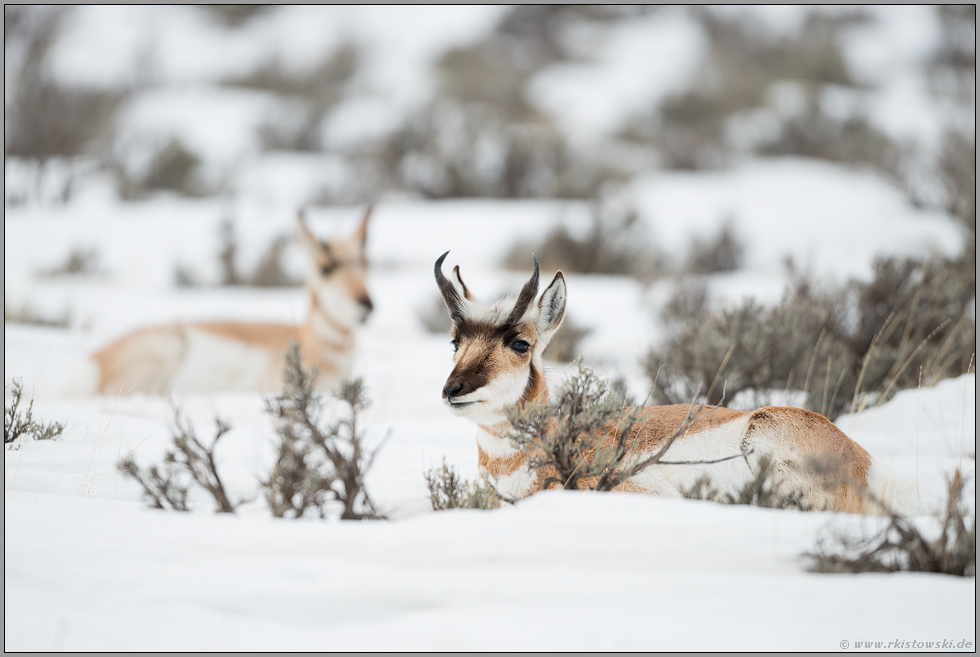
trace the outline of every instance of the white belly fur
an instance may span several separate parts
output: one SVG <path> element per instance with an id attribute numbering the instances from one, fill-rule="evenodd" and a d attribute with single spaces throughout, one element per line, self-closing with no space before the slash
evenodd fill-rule
<path id="1" fill-rule="evenodd" d="M 170 387 L 174 393 L 213 392 L 272 391 L 278 388 L 278 371 L 282 367 L 275 355 L 265 348 L 230 339 L 189 326 L 185 331 L 187 349 L 184 358 L 174 373 Z"/>
<path id="2" fill-rule="evenodd" d="M 629 481 L 641 487 L 645 492 L 670 497 L 679 497 L 684 490 L 692 488 L 699 478 L 706 476 L 710 478 L 712 487 L 721 492 L 735 492 L 753 476 L 746 459 L 741 457 L 719 463 L 698 465 L 679 465 L 655 464 L 648 467 Z M 742 455 L 741 444 L 747 430 L 748 416 L 702 432 L 677 439 L 663 457 L 662 461 L 697 461 L 714 460 L 730 456 Z"/>

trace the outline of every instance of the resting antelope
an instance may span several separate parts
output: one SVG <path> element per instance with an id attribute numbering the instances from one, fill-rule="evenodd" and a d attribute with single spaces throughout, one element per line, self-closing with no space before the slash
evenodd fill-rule
<path id="1" fill-rule="evenodd" d="M 98 372 L 97 389 L 102 394 L 126 394 L 132 391 L 163 394 L 167 392 L 270 391 L 281 389 L 284 355 L 293 342 L 299 342 L 305 366 L 319 369 L 321 387 L 332 388 L 351 374 L 355 327 L 366 320 L 373 307 L 366 286 L 365 244 L 371 211 L 369 207 L 355 233 L 347 239 L 318 240 L 306 225 L 302 212 L 298 216 L 297 237 L 311 258 L 306 280 L 310 306 L 306 322 L 299 325 L 222 322 L 182 323 L 139 329 L 121 337 L 91 356 Z"/>
<path id="2" fill-rule="evenodd" d="M 435 277 L 453 322 L 454 367 L 441 393 L 448 410 L 476 423 L 479 466 L 484 479 L 503 495 L 518 500 L 542 489 L 543 482 L 558 473 L 548 466 L 533 470 L 528 465 L 529 455 L 515 448 L 507 436 L 511 429 L 506 410 L 535 401 L 547 401 L 549 392 L 543 374 L 542 353 L 563 320 L 566 304 L 566 283 L 560 271 L 538 299 L 539 273 L 536 258 L 532 276 L 519 292 L 492 304 L 480 303 L 463 282 L 457 265 L 448 280 L 441 270 L 448 251 L 435 262 Z M 768 454 L 775 474 L 807 508 L 847 511 L 864 511 L 864 492 L 876 475 L 870 455 L 822 415 L 796 408 L 766 407 L 752 412 L 710 406 L 670 447 L 666 459 L 677 461 L 707 461 L 742 455 L 719 463 L 682 466 L 652 465 L 615 489 L 676 497 L 706 474 L 719 492 L 735 492 L 753 476 L 759 459 Z M 626 443 L 630 458 L 650 455 L 667 442 L 688 417 L 689 405 L 642 407 Z M 827 488 L 826 479 L 802 466 L 810 458 L 817 458 L 837 469 L 836 485 Z M 615 426 L 607 425 L 607 436 L 620 437 Z"/>

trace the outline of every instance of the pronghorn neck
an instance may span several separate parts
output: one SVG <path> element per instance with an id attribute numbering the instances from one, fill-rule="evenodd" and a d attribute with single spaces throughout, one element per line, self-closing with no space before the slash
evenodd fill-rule
<path id="1" fill-rule="evenodd" d="M 306 322 L 303 328 L 305 333 L 323 348 L 333 351 L 344 351 L 353 348 L 354 327 L 347 325 L 329 313 L 320 302 L 314 290 L 309 290 L 310 308 Z"/>
<path id="2" fill-rule="evenodd" d="M 509 437 L 513 428 L 510 422 L 506 419 L 492 424 L 479 424 L 479 430 L 477 434 L 478 461 L 481 472 L 486 480 L 493 485 L 497 492 L 512 499 L 517 499 L 528 494 L 537 481 L 537 474 L 527 465 L 528 455 L 514 446 Z M 540 367 L 539 359 L 535 357 L 525 393 L 514 407 L 520 409 L 531 403 L 546 403 L 549 398 L 549 391 Z"/>

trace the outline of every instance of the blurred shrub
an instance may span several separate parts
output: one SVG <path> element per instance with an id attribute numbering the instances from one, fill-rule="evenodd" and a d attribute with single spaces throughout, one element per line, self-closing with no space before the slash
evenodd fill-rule
<path id="1" fill-rule="evenodd" d="M 933 92 L 975 105 L 976 81 L 975 61 L 976 55 L 976 5 L 940 5 L 935 7 L 939 20 L 941 35 L 937 40 L 938 46 L 929 63 L 929 74 L 926 81 Z"/>
<path id="2" fill-rule="evenodd" d="M 9 304 L 5 296 L 4 303 L 4 323 L 11 323 L 62 328 L 67 328 L 71 323 L 70 313 L 66 310 L 59 315 L 53 316 L 39 312 L 30 301 L 25 301 L 19 308 Z"/>
<path id="3" fill-rule="evenodd" d="M 644 281 L 653 280 L 666 269 L 666 259 L 650 242 L 645 226 L 635 211 L 616 212 L 594 205 L 592 213 L 592 223 L 589 231 L 581 237 L 574 235 L 563 225 L 556 226 L 539 244 L 522 241 L 517 243 L 506 256 L 503 265 L 513 269 L 526 269 L 529 254 L 535 253 L 542 269 L 576 273 L 615 274 L 632 276 Z"/>
<path id="4" fill-rule="evenodd" d="M 249 74 L 241 77 L 226 79 L 223 84 L 230 87 L 237 87 L 266 91 L 291 101 L 295 107 L 295 112 L 278 113 L 259 126 L 259 138 L 265 150 L 316 151 L 322 148 L 320 134 L 323 121 L 329 111 L 344 98 L 347 85 L 357 72 L 360 54 L 353 44 L 345 43 L 329 54 L 309 71 L 298 72 L 285 69 L 279 60 L 270 60 Z"/>
<path id="5" fill-rule="evenodd" d="M 95 247 L 87 248 L 73 247 L 63 263 L 47 269 L 40 270 L 38 274 L 43 277 L 83 276 L 96 274 L 99 270 L 99 253 Z"/>
<path id="6" fill-rule="evenodd" d="M 425 330 L 430 333 L 446 335 L 447 337 L 453 325 L 445 302 L 441 296 L 437 294 L 433 294 L 429 300 L 423 305 L 416 309 L 416 315 Z"/>
<path id="7" fill-rule="evenodd" d="M 230 28 L 237 28 L 241 27 L 267 11 L 272 6 L 266 5 L 249 4 L 251 5 L 196 5 L 201 9 L 213 20 L 218 23 Z"/>
<path id="8" fill-rule="evenodd" d="M 120 90 L 101 90 L 63 84 L 48 74 L 47 57 L 66 11 L 60 8 L 5 6 L 5 155 L 41 161 L 59 157 L 75 157 L 86 153 L 94 142 L 105 136 L 126 93 Z"/>
<path id="9" fill-rule="evenodd" d="M 661 317 L 669 327 L 676 329 L 685 325 L 704 322 L 710 310 L 707 282 L 703 278 L 697 277 L 685 277 L 677 281 L 674 294 L 661 311 Z"/>
<path id="10" fill-rule="evenodd" d="M 946 506 L 941 516 L 935 519 L 940 531 L 921 531 L 915 522 L 890 509 L 880 500 L 872 500 L 888 517 L 888 523 L 883 530 L 869 537 L 856 538 L 840 532 L 821 537 L 815 552 L 802 555 L 809 559 L 812 571 L 821 573 L 910 572 L 940 573 L 964 577 L 976 577 L 976 513 L 964 496 L 966 480 L 958 468 L 948 481 Z"/>
<path id="11" fill-rule="evenodd" d="M 730 160 L 733 147 L 727 136 L 728 121 L 738 112 L 767 105 L 766 94 L 772 84 L 782 80 L 792 80 L 812 89 L 827 84 L 851 86 L 855 84 L 839 45 L 840 32 L 848 26 L 867 20 L 867 16 L 858 10 L 848 13 L 829 15 L 815 11 L 809 13 L 797 35 L 778 36 L 768 33 L 749 17 L 722 16 L 708 9 L 692 9 L 702 26 L 709 42 L 708 55 L 691 89 L 666 97 L 658 109 L 646 116 L 635 119 L 624 131 L 625 137 L 653 143 L 659 150 L 666 167 L 678 169 L 698 169 L 722 166 Z"/>
<path id="12" fill-rule="evenodd" d="M 775 307 L 763 307 L 752 299 L 725 310 L 709 309 L 696 288 L 682 288 L 667 307 L 674 334 L 660 347 L 652 349 L 645 358 L 645 368 L 654 385 L 653 394 L 656 403 L 682 403 L 688 401 L 698 386 L 707 391 L 707 403 L 716 404 L 744 390 L 764 395 L 771 390 L 803 390 L 806 407 L 832 417 L 886 400 L 897 390 L 922 384 L 930 385 L 942 379 L 963 374 L 972 366 L 975 350 L 975 274 L 973 262 L 963 255 L 956 259 L 942 258 L 933 261 L 880 257 L 875 263 L 871 282 L 853 281 L 839 288 L 820 290 L 812 283 L 798 277 Z"/>
<path id="13" fill-rule="evenodd" d="M 278 287 L 292 287 L 302 285 L 303 281 L 287 272 L 283 264 L 283 257 L 289 242 L 288 238 L 280 235 L 274 238 L 262 254 L 256 267 L 251 272 L 243 271 L 239 263 L 239 242 L 232 219 L 226 218 L 219 226 L 219 249 L 217 255 L 219 275 L 218 285 L 225 286 Z M 174 282 L 177 287 L 196 287 L 202 284 L 198 274 L 184 263 L 178 263 L 174 269 Z"/>
<path id="14" fill-rule="evenodd" d="M 591 333 L 592 329 L 584 327 L 576 322 L 566 314 L 562 323 L 543 353 L 543 358 L 560 363 L 570 363 L 580 355 L 579 342 Z"/>
<path id="15" fill-rule="evenodd" d="M 15 205 L 32 201 L 65 203 L 70 200 L 79 180 L 98 166 L 90 159 L 102 157 L 118 112 L 129 92 L 121 89 L 98 89 L 63 83 L 52 76 L 48 64 L 48 54 L 57 37 L 59 26 L 68 9 L 52 7 L 4 5 L 5 28 L 4 61 L 5 73 L 4 150 L 5 166 L 5 201 Z"/>
<path id="16" fill-rule="evenodd" d="M 740 268 L 743 263 L 745 248 L 742 242 L 735 233 L 733 223 L 729 220 L 723 224 L 716 235 L 712 237 L 703 238 L 697 235 L 692 236 L 691 244 L 684 270 L 693 274 L 709 274 L 734 271 Z"/>
<path id="17" fill-rule="evenodd" d="M 901 181 L 904 152 L 893 140 L 863 117 L 858 116 L 841 119 L 829 115 L 823 111 L 814 95 L 809 93 L 805 111 L 784 120 L 777 136 L 759 144 L 755 149 L 759 154 L 774 156 L 792 155 L 815 158 L 839 162 L 869 165 L 897 180 Z"/>
<path id="18" fill-rule="evenodd" d="M 146 170 L 140 173 L 130 173 L 119 161 L 113 164 L 119 183 L 119 193 L 121 198 L 128 201 L 142 200 L 157 192 L 171 192 L 190 197 L 206 196 L 207 191 L 199 176 L 201 159 L 177 138 L 173 138 L 157 150 Z"/>
<path id="19" fill-rule="evenodd" d="M 964 225 L 968 232 L 966 245 L 975 255 L 976 237 L 976 154 L 975 135 L 967 135 L 955 130 L 950 130 L 945 133 L 939 160 L 940 180 L 944 190 L 946 209 Z"/>
<path id="20" fill-rule="evenodd" d="M 628 172 L 617 162 L 606 162 L 592 151 L 575 148 L 549 117 L 533 108 L 526 100 L 527 81 L 546 66 L 577 57 L 567 35 L 576 26 L 608 20 L 628 10 L 586 8 L 575 6 L 522 6 L 511 8 L 491 34 L 475 43 L 446 52 L 436 63 L 439 85 L 435 100 L 409 119 L 403 127 L 388 138 L 380 157 L 391 184 L 433 198 L 480 196 L 502 198 L 535 197 L 593 198 L 606 181 L 622 179 Z"/>
<path id="21" fill-rule="evenodd" d="M 221 285 L 232 286 L 241 285 L 259 287 L 288 287 L 301 285 L 302 281 L 294 277 L 284 269 L 282 257 L 289 242 L 286 236 L 276 236 L 262 254 L 256 267 L 251 273 L 242 273 L 238 264 L 238 241 L 232 220 L 227 219 L 219 227 L 221 244 L 218 256 L 221 273 Z"/>
<path id="22" fill-rule="evenodd" d="M 388 138 L 382 156 L 393 184 L 430 198 L 476 197 L 511 198 L 542 197 L 584 198 L 594 196 L 606 181 L 623 179 L 624 173 L 571 146 L 557 127 L 545 116 L 528 116 L 520 120 L 512 119 L 500 107 L 483 104 L 467 104 L 444 99 L 438 100 L 410 119 L 406 125 Z"/>

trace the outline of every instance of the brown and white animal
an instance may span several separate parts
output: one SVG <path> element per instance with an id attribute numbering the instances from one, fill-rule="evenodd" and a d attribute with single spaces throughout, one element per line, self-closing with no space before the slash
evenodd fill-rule
<path id="1" fill-rule="evenodd" d="M 301 212 L 298 217 L 297 238 L 311 258 L 306 280 L 310 306 L 306 322 L 300 325 L 229 322 L 182 323 L 138 329 L 121 337 L 91 356 L 97 372 L 97 391 L 102 394 L 233 391 L 272 391 L 281 389 L 284 356 L 292 343 L 299 341 L 305 367 L 316 367 L 320 373 L 319 384 L 326 389 L 333 388 L 351 374 L 356 326 L 366 321 L 373 307 L 366 285 L 367 264 L 365 247 L 371 208 L 367 209 L 357 230 L 349 238 L 321 241 L 310 231 Z"/>
<path id="2" fill-rule="evenodd" d="M 516 500 L 541 490 L 543 481 L 558 474 L 549 465 L 535 470 L 528 466 L 528 454 L 516 449 L 507 436 L 511 429 L 505 410 L 548 398 L 542 354 L 563 319 L 566 306 L 566 283 L 560 271 L 538 299 L 539 272 L 536 258 L 533 275 L 518 294 L 488 305 L 477 300 L 461 279 L 458 265 L 447 280 L 441 269 L 448 252 L 435 261 L 435 277 L 453 322 L 454 367 L 441 393 L 448 410 L 477 424 L 478 463 L 483 476 L 499 493 Z M 861 512 L 867 508 L 861 489 L 874 488 L 876 472 L 869 454 L 822 415 L 796 408 L 766 407 L 752 412 L 716 407 L 701 416 L 669 447 L 665 461 L 709 461 L 739 454 L 743 457 L 712 464 L 677 466 L 650 466 L 619 486 L 619 490 L 677 496 L 706 474 L 719 492 L 735 492 L 754 476 L 759 459 L 768 454 L 777 476 L 807 508 Z M 688 416 L 688 404 L 641 408 L 626 445 L 631 459 L 652 453 L 665 443 Z M 838 484 L 828 489 L 824 478 L 801 466 L 810 458 L 817 458 L 837 469 Z M 616 427 L 609 424 L 607 436 L 619 437 Z"/>

